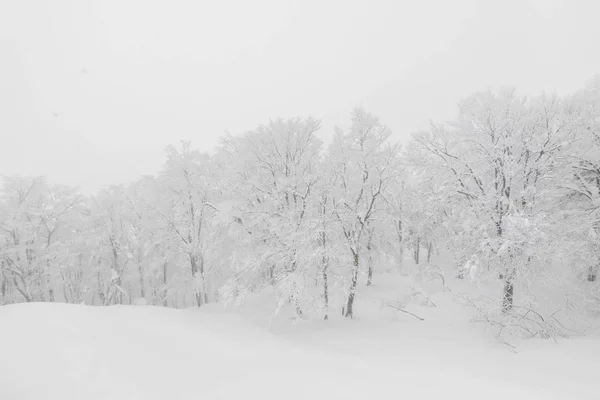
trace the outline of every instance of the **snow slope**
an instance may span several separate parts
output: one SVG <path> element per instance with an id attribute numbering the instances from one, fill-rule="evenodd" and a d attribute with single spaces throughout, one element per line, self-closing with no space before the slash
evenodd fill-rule
<path id="1" fill-rule="evenodd" d="M 484 325 L 470 322 L 475 311 L 456 299 L 462 294 L 500 297 L 502 281 L 479 285 L 453 278 L 449 267 L 446 274 L 446 286 L 451 291 L 442 291 L 440 282 L 421 283 L 425 293 L 437 307 L 419 306 L 418 302 L 408 303 L 405 308 L 426 320 L 421 322 L 411 316 L 382 307 L 381 300 L 399 300 L 419 284 L 401 275 L 378 272 L 371 287 L 359 287 L 354 320 L 350 321 L 332 314 L 329 321 L 302 320 L 293 327 L 288 320 L 294 310 L 288 309 L 288 314 L 271 322 L 267 304 L 269 299 L 258 296 L 234 311 L 239 316 L 285 339 L 293 346 L 306 345 L 313 351 L 347 356 L 393 370 L 397 377 L 393 380 L 404 390 L 407 383 L 427 376 L 431 384 L 441 384 L 440 375 L 454 381 L 439 390 L 452 398 L 500 398 L 504 390 L 518 389 L 515 398 L 599 399 L 600 395 L 598 388 L 600 364 L 600 336 L 598 330 L 588 329 L 585 336 L 559 339 L 557 343 L 548 339 L 526 339 L 510 338 L 510 344 L 516 346 L 516 350 L 494 339 L 494 334 Z"/>
<path id="2" fill-rule="evenodd" d="M 392 322 L 334 321 L 329 325 L 319 322 L 302 323 L 294 328 L 280 324 L 278 334 L 269 332 L 250 320 L 233 314 L 207 311 L 120 306 L 106 308 L 58 304 L 20 304 L 0 307 L 0 400 L 48 400 L 221 399 L 432 399 L 449 398 L 472 399 L 593 399 L 594 378 L 573 369 L 571 348 L 564 347 L 541 358 L 533 348 L 525 358 L 497 349 L 485 347 L 485 341 L 470 345 L 467 339 L 455 343 L 445 338 L 441 327 L 422 325 L 409 320 Z M 547 385 L 533 384 L 526 379 L 514 379 L 514 374 L 486 375 L 477 371 L 492 361 L 531 374 L 537 367 L 548 373 L 553 366 L 565 362 L 570 375 L 560 377 L 568 384 L 561 386 L 549 375 Z"/>
<path id="3" fill-rule="evenodd" d="M 178 310 L 146 306 L 96 307 L 46 303 L 0 306 L 0 400 L 50 400 L 257 399 L 412 399 L 529 399 L 558 399 L 583 400 L 599 398 L 600 340 L 597 334 L 555 342 L 546 340 L 511 340 L 517 352 L 493 340 L 483 327 L 469 322 L 473 310 L 456 303 L 455 294 L 462 292 L 496 295 L 494 286 L 480 287 L 452 277 L 451 271 L 445 271 L 447 291 L 442 291 L 439 281 L 420 284 L 437 307 L 425 307 L 413 302 L 405 307 L 426 320 L 420 321 L 411 316 L 382 307 L 382 300 L 399 300 L 417 283 L 399 275 L 378 271 L 371 287 L 360 286 L 353 320 L 344 320 L 334 308 L 342 304 L 333 298 L 329 321 L 309 320 L 292 321 L 293 308 L 284 308 L 277 318 L 272 318 L 273 298 L 267 293 L 250 297 L 240 307 L 224 309 L 222 305 L 211 304 L 200 309 Z"/>

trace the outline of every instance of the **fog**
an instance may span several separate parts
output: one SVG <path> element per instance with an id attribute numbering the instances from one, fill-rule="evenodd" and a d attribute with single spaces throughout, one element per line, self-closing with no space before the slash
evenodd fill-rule
<path id="1" fill-rule="evenodd" d="M 154 173 L 162 166 L 164 145 L 185 139 L 206 152 L 214 148 L 223 132 L 239 134 L 273 118 L 311 115 L 324 121 L 320 134 L 327 141 L 335 124 L 346 125 L 351 108 L 361 106 L 378 115 L 401 140 L 435 120 L 447 120 L 455 115 L 457 101 L 475 91 L 511 85 L 523 94 L 538 94 L 541 90 L 567 92 L 580 88 L 600 68 L 600 53 L 596 50 L 600 29 L 596 19 L 600 8 L 595 1 L 418 1 L 277 1 L 273 0 L 204 2 L 194 1 L 65 1 L 3 1 L 0 5 L 0 174 L 47 175 L 52 182 L 80 186 L 87 194 L 109 184 L 133 180 L 141 174 Z"/>

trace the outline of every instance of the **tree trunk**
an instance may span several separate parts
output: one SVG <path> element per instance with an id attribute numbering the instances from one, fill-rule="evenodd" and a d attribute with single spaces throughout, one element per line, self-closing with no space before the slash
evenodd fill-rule
<path id="1" fill-rule="evenodd" d="M 415 264 L 417 264 L 418 265 L 420 261 L 420 236 L 417 236 L 417 239 L 415 244 L 414 253 L 414 258 Z"/>
<path id="2" fill-rule="evenodd" d="M 0 271 L 0 305 L 5 304 L 6 304 L 5 299 L 7 295 L 8 283 L 8 281 L 5 276 L 3 271 Z M 0 267 L 1 269 L 3 266 L 3 261 Z"/>
<path id="3" fill-rule="evenodd" d="M 294 281 L 292 285 L 292 294 L 291 292 L 288 298 L 288 303 L 291 304 L 293 303 L 295 308 L 296 314 L 297 317 L 301 317 L 303 314 L 299 301 L 299 294 L 297 285 L 295 281 Z"/>
<path id="4" fill-rule="evenodd" d="M 64 298 L 66 303 L 72 303 L 74 304 L 75 302 L 72 295 L 68 294 L 72 292 L 71 288 L 69 287 L 71 286 L 67 281 L 67 280 L 63 275 L 62 283 L 63 281 L 62 289 Z"/>
<path id="5" fill-rule="evenodd" d="M 117 290 L 115 291 L 116 295 L 116 303 L 119 304 L 123 304 L 123 301 L 122 282 L 120 274 L 119 276 L 116 280 L 116 282 Z"/>
<path id="6" fill-rule="evenodd" d="M 199 273 L 197 256 L 193 253 L 189 253 L 191 271 L 192 275 L 194 294 L 195 301 L 197 307 L 201 307 L 203 303 L 202 293 L 198 285 L 197 278 Z"/>
<path id="7" fill-rule="evenodd" d="M 137 259 L 138 264 L 138 268 L 140 284 L 140 294 L 141 298 L 145 298 L 146 293 L 145 292 L 145 288 L 144 273 L 142 263 L 142 258 L 141 253 L 142 255 L 142 249 L 138 247 L 138 261 Z"/>
<path id="8" fill-rule="evenodd" d="M 506 278 L 504 285 L 503 291 L 502 312 L 507 313 L 511 311 L 513 307 L 514 297 L 514 284 L 513 280 L 515 279 L 511 276 L 515 274 L 512 274 Z"/>
<path id="9" fill-rule="evenodd" d="M 458 273 L 457 278 L 460 279 L 464 279 L 465 275 L 464 276 L 465 271 L 464 270 L 464 266 L 466 262 L 466 260 L 464 256 L 460 256 L 459 258 L 458 256 L 458 262 L 456 268 L 457 266 Z"/>
<path id="10" fill-rule="evenodd" d="M 295 297 L 295 303 L 296 313 L 298 317 L 301 317 L 303 314 L 299 301 L 297 294 Z"/>
<path id="11" fill-rule="evenodd" d="M 323 287 L 325 314 L 324 319 L 328 321 L 328 306 L 329 302 L 328 293 L 328 286 L 327 263 L 325 258 L 324 256 L 323 273 Z"/>
<path id="12" fill-rule="evenodd" d="M 200 272 L 202 280 L 202 290 L 204 297 L 204 304 L 208 304 L 209 300 L 208 297 L 208 293 L 205 270 L 204 263 L 204 256 L 203 251 L 200 255 Z"/>
<path id="13" fill-rule="evenodd" d="M 165 261 L 163 264 L 163 289 L 162 293 L 163 299 L 163 305 L 164 307 L 168 307 L 168 278 L 167 274 L 168 272 L 168 263 Z"/>
<path id="14" fill-rule="evenodd" d="M 349 318 L 353 318 L 353 303 L 354 303 L 357 284 L 358 279 L 359 263 L 359 257 L 358 250 L 351 250 L 353 255 L 353 265 L 351 285 L 348 298 L 347 305 L 345 311 L 345 317 Z"/>
<path id="15" fill-rule="evenodd" d="M 430 241 L 428 245 L 427 262 L 428 263 L 430 262 L 433 248 L 432 242 Z"/>
<path id="16" fill-rule="evenodd" d="M 367 281 L 366 285 L 371 287 L 372 282 L 373 270 L 371 248 L 372 250 L 372 236 L 370 233 L 367 245 L 367 256 L 368 270 Z"/>
<path id="17" fill-rule="evenodd" d="M 497 236 L 499 239 L 502 238 L 503 233 L 502 222 L 502 218 L 500 218 L 495 224 L 496 226 Z M 505 274 L 504 274 L 501 272 L 499 272 L 498 277 L 501 280 L 505 279 Z"/>
<path id="18" fill-rule="evenodd" d="M 325 312 L 324 319 L 328 321 L 328 307 L 329 303 L 328 290 L 328 263 L 326 255 L 323 255 L 322 261 L 323 267 L 322 275 L 323 277 L 323 286 L 324 304 Z M 321 237 L 321 243 L 324 251 L 325 251 L 326 241 L 326 237 L 325 232 L 322 232 Z"/>
<path id="19" fill-rule="evenodd" d="M 128 284 L 127 286 L 127 290 L 128 304 L 131 305 L 133 300 L 133 289 L 131 284 Z"/>
<path id="20" fill-rule="evenodd" d="M 51 282 L 50 281 L 48 290 L 49 300 L 51 302 L 55 302 L 55 296 L 54 289 Z"/>
<path id="21" fill-rule="evenodd" d="M 275 266 L 274 264 L 269 267 L 268 268 L 268 274 L 269 284 L 273 286 L 275 283 Z"/>
<path id="22" fill-rule="evenodd" d="M 42 277 L 43 281 L 42 286 L 42 291 L 45 284 L 46 287 L 47 285 L 48 295 L 48 301 L 51 302 L 55 302 L 55 296 L 52 279 L 50 262 L 48 256 L 46 256 L 46 263 L 44 267 Z"/>
<path id="23" fill-rule="evenodd" d="M 115 280 L 115 282 L 117 289 L 115 293 L 116 299 L 115 298 L 116 304 L 123 304 L 123 298 L 121 290 L 122 289 L 121 284 L 121 275 L 119 269 L 118 254 L 116 246 L 113 239 L 111 237 L 111 243 L 113 259 L 112 262 L 112 267 L 117 277 Z"/>
<path id="24" fill-rule="evenodd" d="M 403 240 L 402 221 L 398 219 L 397 225 L 398 247 L 398 255 L 399 253 L 398 264 L 399 270 L 403 270 L 403 261 L 404 255 Z"/>
<path id="25" fill-rule="evenodd" d="M 589 266 L 587 280 L 590 282 L 594 282 L 598 279 L 597 278 L 599 267 L 599 265 Z"/>

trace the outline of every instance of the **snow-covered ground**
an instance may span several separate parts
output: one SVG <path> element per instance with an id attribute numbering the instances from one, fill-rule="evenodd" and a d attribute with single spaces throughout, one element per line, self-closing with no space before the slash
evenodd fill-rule
<path id="1" fill-rule="evenodd" d="M 468 311 L 451 300 L 451 293 L 436 293 L 432 298 L 438 307 L 416 307 L 410 308 L 426 320 L 420 321 L 406 314 L 394 315 L 390 310 L 382 309 L 380 299 L 392 297 L 390 276 L 379 275 L 373 287 L 361 288 L 356 309 L 357 318 L 351 322 L 335 316 L 329 321 L 304 321 L 294 324 L 284 314 L 269 322 L 268 309 L 259 298 L 238 309 L 224 311 L 218 306 L 185 310 L 135 306 L 94 307 L 58 304 L 22 304 L 0 307 L 0 400 L 48 400 L 257 399 L 487 399 L 562 399 L 599 399 L 600 341 L 595 335 L 558 342 L 535 340 L 513 342 L 519 350 L 516 354 L 482 333 L 481 327 L 468 323 Z"/>

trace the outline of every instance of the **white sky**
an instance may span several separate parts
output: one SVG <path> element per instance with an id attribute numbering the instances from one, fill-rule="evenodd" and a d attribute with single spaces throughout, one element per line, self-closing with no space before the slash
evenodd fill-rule
<path id="1" fill-rule="evenodd" d="M 457 101 L 475 91 L 512 85 L 524 94 L 536 94 L 542 90 L 565 92 L 578 89 L 600 69 L 600 2 L 596 0 L 418 0 L 297 0 L 188 0 L 0 0 L 0 174 L 47 175 L 53 182 L 79 186 L 88 193 L 106 185 L 136 179 L 141 173 L 154 173 L 162 166 L 164 145 L 190 139 L 200 150 L 211 150 L 225 130 L 237 135 L 273 118 L 311 115 L 323 119 L 322 135 L 326 140 L 334 124 L 346 125 L 349 111 L 360 104 L 383 119 L 400 141 L 432 120 L 453 118 Z"/>

